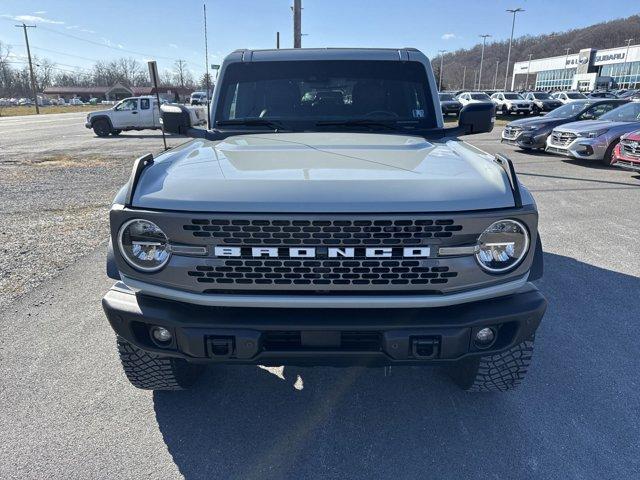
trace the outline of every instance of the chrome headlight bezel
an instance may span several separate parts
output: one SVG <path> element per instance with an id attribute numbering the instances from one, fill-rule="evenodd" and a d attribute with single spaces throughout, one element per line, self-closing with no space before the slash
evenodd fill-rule
<path id="1" fill-rule="evenodd" d="M 494 222 L 483 231 L 478 238 L 475 254 L 476 261 L 483 271 L 492 274 L 503 274 L 511 272 L 517 268 L 527 256 L 531 244 L 529 231 L 525 224 L 517 220 L 508 218 L 506 219 L 502 219 Z M 521 231 L 524 237 L 524 243 L 521 251 L 515 259 L 515 260 L 505 267 L 497 268 L 489 266 L 481 259 L 482 247 L 482 236 L 488 233 L 495 233 L 490 230 L 500 223 L 509 223 L 518 227 Z"/>
<path id="2" fill-rule="evenodd" d="M 171 252 L 169 240 L 166 234 L 155 223 L 145 219 L 137 218 L 129 220 L 122 224 L 118 232 L 117 238 L 119 250 L 122 257 L 131 267 L 138 271 L 146 273 L 154 273 L 164 268 L 171 258 Z M 164 242 L 164 249 L 166 254 L 158 264 L 153 266 L 147 266 L 138 264 L 135 260 L 130 257 L 125 247 L 123 240 L 124 234 L 129 227 L 136 222 L 142 222 L 151 226 L 151 228 L 157 229 L 157 232 L 161 233 L 164 239 L 160 239 L 160 243 Z"/>

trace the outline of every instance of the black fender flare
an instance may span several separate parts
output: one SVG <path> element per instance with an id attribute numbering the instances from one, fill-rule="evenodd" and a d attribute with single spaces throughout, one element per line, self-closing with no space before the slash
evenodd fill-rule
<path id="1" fill-rule="evenodd" d="M 528 278 L 529 281 L 533 281 L 542 278 L 544 269 L 544 256 L 541 239 L 538 232 L 534 253 L 534 255 Z"/>
<path id="2" fill-rule="evenodd" d="M 106 115 L 98 115 L 94 117 L 91 117 L 91 125 L 93 128 L 94 123 L 98 120 L 104 119 L 105 120 L 109 123 L 110 128 L 113 130 L 113 125 L 110 118 Z"/>
<path id="3" fill-rule="evenodd" d="M 108 245 L 107 251 L 106 266 L 106 272 L 108 277 L 115 280 L 121 280 L 120 274 L 115 260 L 115 256 L 113 248 L 112 240 L 110 238 Z"/>

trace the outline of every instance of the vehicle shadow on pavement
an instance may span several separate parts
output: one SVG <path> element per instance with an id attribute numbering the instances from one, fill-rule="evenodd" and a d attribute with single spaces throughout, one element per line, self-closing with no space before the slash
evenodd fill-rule
<path id="1" fill-rule="evenodd" d="M 638 372 L 640 368 L 640 278 L 588 265 L 568 257 L 546 253 L 544 278 L 538 285 L 548 298 L 549 308 L 538 333 L 533 364 L 524 385 L 512 393 L 472 394 L 459 390 L 440 369 L 395 366 L 386 377 L 383 369 L 284 368 L 282 376 L 250 366 L 211 368 L 195 388 L 184 392 L 154 392 L 153 399 L 158 425 L 170 453 L 184 478 L 265 479 L 339 478 L 344 479 L 403 478 L 634 478 L 640 468 Z"/>

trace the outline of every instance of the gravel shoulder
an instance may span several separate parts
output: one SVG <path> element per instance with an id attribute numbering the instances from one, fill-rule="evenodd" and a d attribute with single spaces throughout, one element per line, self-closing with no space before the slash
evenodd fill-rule
<path id="1" fill-rule="evenodd" d="M 108 212 L 110 204 L 117 191 L 128 179 L 134 159 L 149 152 L 156 154 L 162 151 L 161 133 L 155 131 L 125 132 L 119 137 L 99 138 L 84 126 L 85 113 L 51 114 L 44 117 L 37 116 L 0 118 L 0 307 L 10 304 L 13 300 L 56 276 L 63 269 L 105 242 L 108 236 Z M 167 136 L 169 145 L 174 146 L 187 140 L 183 138 Z"/>

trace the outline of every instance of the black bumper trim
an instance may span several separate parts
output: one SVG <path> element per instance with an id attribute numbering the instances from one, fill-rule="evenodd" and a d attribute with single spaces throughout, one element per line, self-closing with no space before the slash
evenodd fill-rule
<path id="1" fill-rule="evenodd" d="M 528 284 L 512 295 L 455 306 L 417 309 L 361 309 L 356 311 L 349 309 L 275 309 L 208 307 L 189 304 L 136 294 L 118 284 L 103 297 L 103 307 L 114 331 L 131 343 L 144 350 L 197 362 L 279 365 L 377 365 L 447 363 L 469 356 L 504 350 L 531 336 L 538 327 L 546 308 L 546 300 L 533 284 Z M 279 349 L 264 348 L 263 338 L 267 332 L 316 332 L 321 336 L 344 332 L 377 332 L 380 339 L 378 347 L 368 345 L 362 349 L 308 344 L 296 349 L 286 348 Z M 498 340 L 489 350 L 475 349 L 470 333 L 484 326 L 495 326 L 498 332 Z M 414 357 L 412 347 L 416 339 L 437 339 L 439 354 L 426 358 Z M 173 332 L 174 340 L 167 348 L 159 348 L 149 337 L 149 327 L 153 325 L 163 326 Z M 229 339 L 232 351 L 219 358 L 208 349 L 212 339 Z"/>

